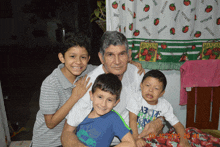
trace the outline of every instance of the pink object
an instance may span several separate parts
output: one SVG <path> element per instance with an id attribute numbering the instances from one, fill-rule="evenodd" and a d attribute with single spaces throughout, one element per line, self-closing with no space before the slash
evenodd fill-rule
<path id="1" fill-rule="evenodd" d="M 186 61 L 180 68 L 181 79 L 180 98 L 180 104 L 178 105 L 186 105 L 187 103 L 187 96 L 186 87 L 216 87 L 220 86 L 220 60 L 218 59 L 213 59 L 209 60 L 194 60 Z"/>

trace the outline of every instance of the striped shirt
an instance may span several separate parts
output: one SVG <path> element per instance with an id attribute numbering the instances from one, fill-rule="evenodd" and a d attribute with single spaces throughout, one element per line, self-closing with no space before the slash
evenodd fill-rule
<path id="1" fill-rule="evenodd" d="M 40 109 L 37 114 L 36 119 L 33 130 L 32 146 L 35 147 L 47 147 L 52 146 L 50 147 L 60 146 L 61 144 L 60 138 L 65 121 L 65 119 L 64 119 L 56 126 L 52 129 L 49 129 L 46 125 L 45 119 L 44 118 L 44 114 L 53 114 L 68 100 L 72 93 L 72 89 L 76 86 L 73 84 L 71 84 L 61 71 L 61 68 L 65 67 L 64 66 L 64 64 L 60 64 L 43 82 L 41 88 L 39 106 L 40 104 Z M 94 69 L 97 66 L 88 65 L 87 68 L 80 76 L 83 76 Z"/>

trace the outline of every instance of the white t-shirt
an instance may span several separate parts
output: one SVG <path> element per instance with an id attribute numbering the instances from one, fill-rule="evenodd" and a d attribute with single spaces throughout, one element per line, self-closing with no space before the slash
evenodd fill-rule
<path id="1" fill-rule="evenodd" d="M 178 118 L 174 115 L 172 106 L 171 105 L 168 101 L 163 98 L 159 98 L 158 101 L 159 102 L 155 105 L 151 105 L 146 102 L 142 96 L 141 91 L 140 91 L 136 93 L 133 93 L 133 97 L 129 100 L 127 107 L 128 110 L 133 113 L 137 115 L 138 117 L 137 121 L 138 131 L 139 135 L 141 133 L 147 123 L 154 120 L 158 117 L 160 116 L 164 116 L 165 118 L 172 126 L 179 122 Z"/>
<path id="2" fill-rule="evenodd" d="M 128 126 L 129 124 L 129 113 L 127 109 L 126 110 L 127 104 L 132 95 L 132 93 L 134 93 L 140 90 L 140 85 L 143 75 L 142 73 L 141 77 L 137 72 L 138 72 L 138 68 L 131 64 L 128 64 L 127 69 L 123 76 L 122 81 L 122 90 L 120 96 L 120 101 L 113 109 L 119 113 L 125 121 Z M 78 126 L 86 117 L 90 112 L 92 108 L 92 101 L 90 100 L 89 91 L 91 90 L 92 86 L 91 86 L 89 90 L 87 92 L 74 106 L 70 111 L 66 118 L 67 118 L 67 123 L 72 126 Z M 88 77 L 90 77 L 90 82 L 94 83 L 95 80 L 98 76 L 99 75 L 104 73 L 102 66 L 104 66 L 102 64 L 98 66 L 98 67 L 88 74 Z M 116 140 L 112 141 L 115 142 L 115 141 Z"/>

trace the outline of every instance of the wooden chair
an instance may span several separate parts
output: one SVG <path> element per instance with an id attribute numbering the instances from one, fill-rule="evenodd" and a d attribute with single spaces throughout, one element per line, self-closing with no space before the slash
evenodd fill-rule
<path id="1" fill-rule="evenodd" d="M 200 129 L 213 129 L 217 130 L 218 129 L 219 119 L 220 96 L 220 87 L 198 87 L 196 88 L 192 88 L 191 91 L 187 92 L 187 97 L 188 95 L 187 102 L 187 110 L 186 127 L 194 127 Z"/>

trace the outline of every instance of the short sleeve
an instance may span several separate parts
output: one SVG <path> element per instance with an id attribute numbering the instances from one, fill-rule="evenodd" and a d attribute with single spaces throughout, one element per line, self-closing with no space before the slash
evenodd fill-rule
<path id="1" fill-rule="evenodd" d="M 91 86 L 90 88 L 84 96 L 80 99 L 79 100 L 72 108 L 69 112 L 70 113 L 66 116 L 67 122 L 69 125 L 77 127 L 75 126 L 77 126 L 85 119 L 90 112 L 92 108 L 91 105 L 90 97 L 89 94 L 90 89 L 91 91 Z"/>
<path id="2" fill-rule="evenodd" d="M 113 120 L 113 129 L 115 136 L 119 137 L 120 141 L 128 132 L 131 132 L 132 133 L 131 129 L 129 127 L 125 122 L 122 117 L 121 117 L 119 113 L 115 112 L 116 113 Z"/>
<path id="3" fill-rule="evenodd" d="M 141 99 L 140 98 L 139 94 L 141 93 L 138 92 L 132 92 L 128 101 L 127 107 L 126 107 L 128 111 L 129 111 L 137 115 L 138 115 L 138 114 L 140 110 L 140 105 L 139 107 L 140 103 L 139 105 Z"/>
<path id="4" fill-rule="evenodd" d="M 169 122 L 172 126 L 179 122 L 178 118 L 174 115 L 173 110 L 173 108 L 171 104 L 167 101 L 166 105 L 167 107 L 167 108 L 164 114 L 165 119 Z"/>
<path id="5" fill-rule="evenodd" d="M 57 110 L 59 106 L 60 101 L 57 89 L 56 90 L 56 85 L 49 83 L 51 82 L 45 81 L 42 83 L 40 95 L 40 110 L 41 110 L 43 114 L 54 114 Z"/>

